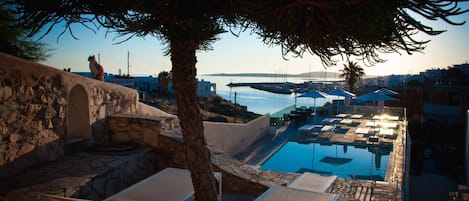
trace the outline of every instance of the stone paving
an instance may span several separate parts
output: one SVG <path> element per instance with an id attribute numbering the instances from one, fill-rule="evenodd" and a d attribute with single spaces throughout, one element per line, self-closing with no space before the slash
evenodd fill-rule
<path id="1" fill-rule="evenodd" d="M 105 155 L 89 153 L 83 153 L 55 162 L 50 163 L 40 167 L 30 169 L 22 174 L 0 180 L 0 200 L 37 200 L 41 198 L 41 193 L 69 197 L 75 197 L 96 200 L 101 200 L 154 173 L 155 169 L 153 165 L 153 154 L 149 148 L 141 148 L 125 154 L 115 155 Z"/>

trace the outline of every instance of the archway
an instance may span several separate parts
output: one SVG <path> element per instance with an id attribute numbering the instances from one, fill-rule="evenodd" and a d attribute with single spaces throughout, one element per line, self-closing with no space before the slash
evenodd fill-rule
<path id="1" fill-rule="evenodd" d="M 78 150 L 75 148 L 82 149 L 90 142 L 91 138 L 91 130 L 89 108 L 89 101 L 88 94 L 83 86 L 79 85 L 75 85 L 70 91 L 68 95 L 67 120 L 67 131 L 65 152 L 68 153 L 73 152 Z"/>

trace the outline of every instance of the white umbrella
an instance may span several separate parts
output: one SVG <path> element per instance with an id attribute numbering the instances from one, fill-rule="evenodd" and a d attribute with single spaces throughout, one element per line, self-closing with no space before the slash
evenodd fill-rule
<path id="1" fill-rule="evenodd" d="M 324 93 L 317 90 L 312 90 L 307 92 L 297 97 L 304 97 L 313 98 L 314 102 L 314 125 L 316 122 L 316 99 L 319 98 L 326 98 L 327 96 L 328 95 Z"/>

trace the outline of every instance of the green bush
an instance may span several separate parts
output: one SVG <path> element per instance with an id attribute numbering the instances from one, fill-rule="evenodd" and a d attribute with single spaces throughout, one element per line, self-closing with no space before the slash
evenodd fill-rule
<path id="1" fill-rule="evenodd" d="M 213 104 L 220 104 L 222 102 L 223 98 L 219 96 L 213 96 L 211 100 Z"/>

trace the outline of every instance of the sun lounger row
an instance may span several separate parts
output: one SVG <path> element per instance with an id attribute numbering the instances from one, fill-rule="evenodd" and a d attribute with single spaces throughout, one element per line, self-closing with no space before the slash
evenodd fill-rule
<path id="1" fill-rule="evenodd" d="M 359 114 L 338 114 L 334 117 L 343 118 L 347 118 L 347 117 L 355 119 L 359 119 L 363 117 L 363 115 Z"/>
<path id="2" fill-rule="evenodd" d="M 369 127 L 375 127 L 392 128 L 396 128 L 398 127 L 398 123 L 393 122 L 389 122 L 373 121 L 367 121 L 365 125 Z"/>
<path id="3" fill-rule="evenodd" d="M 395 138 L 396 136 L 396 132 L 395 134 L 394 129 L 382 128 L 377 128 L 361 127 L 357 127 L 355 131 L 356 134 L 373 135 L 377 134 L 379 136 L 391 138 Z"/>
<path id="4" fill-rule="evenodd" d="M 299 128 L 298 129 L 298 134 L 301 135 L 317 135 L 322 132 L 332 132 L 335 130 L 336 126 L 332 125 L 316 125 L 306 124 Z"/>

